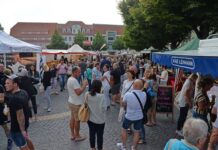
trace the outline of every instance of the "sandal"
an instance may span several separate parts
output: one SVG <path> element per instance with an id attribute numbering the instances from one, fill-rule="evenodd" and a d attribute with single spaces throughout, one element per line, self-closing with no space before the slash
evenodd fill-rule
<path id="1" fill-rule="evenodd" d="M 86 137 L 84 136 L 79 136 L 81 137 L 77 137 L 76 136 L 75 141 L 82 141 L 86 139 Z"/>
<path id="2" fill-rule="evenodd" d="M 74 137 L 69 138 L 73 141 L 74 139 L 75 141 L 75 137 Z"/>

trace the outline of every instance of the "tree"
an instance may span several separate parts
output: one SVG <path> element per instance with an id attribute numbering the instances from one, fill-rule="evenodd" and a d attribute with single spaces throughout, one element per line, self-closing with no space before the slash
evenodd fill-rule
<path id="1" fill-rule="evenodd" d="M 139 50 L 148 47 L 152 46 L 159 49 L 163 49 L 170 43 L 172 48 L 179 46 L 182 41 L 188 39 L 192 31 L 195 31 L 199 39 L 203 39 L 207 37 L 209 33 L 213 33 L 218 31 L 218 1 L 214 0 L 210 0 L 206 1 L 202 0 L 145 0 L 124 0 L 119 3 L 119 8 L 124 19 L 126 26 L 124 35 L 124 39 L 129 47 L 134 48 Z"/>
<path id="2" fill-rule="evenodd" d="M 85 35 L 81 32 L 80 32 L 75 36 L 74 43 L 75 44 L 77 44 L 83 48 L 84 48 L 83 42 L 85 41 Z"/>
<path id="3" fill-rule="evenodd" d="M 0 32 L 2 30 L 3 32 L 4 29 L 0 23 Z"/>
<path id="4" fill-rule="evenodd" d="M 93 40 L 92 45 L 93 49 L 96 50 L 101 50 L 99 49 L 104 50 L 108 49 L 107 48 L 107 46 L 102 47 L 105 43 L 106 45 L 106 40 L 104 38 L 101 33 L 97 32 Z"/>
<path id="5" fill-rule="evenodd" d="M 125 44 L 122 37 L 117 37 L 115 41 L 113 42 L 112 47 L 114 50 L 120 50 L 125 49 Z"/>
<path id="6" fill-rule="evenodd" d="M 66 45 L 63 38 L 57 31 L 55 31 L 52 37 L 51 42 L 47 47 L 49 49 L 67 49 L 68 47 L 67 43 Z"/>

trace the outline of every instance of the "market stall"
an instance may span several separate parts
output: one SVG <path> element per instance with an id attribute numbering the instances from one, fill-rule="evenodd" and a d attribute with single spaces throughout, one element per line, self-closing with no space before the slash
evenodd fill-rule
<path id="1" fill-rule="evenodd" d="M 5 66 L 9 67 L 14 71 L 12 72 L 17 73 L 19 65 L 20 66 L 25 66 L 29 64 L 36 64 L 37 62 L 37 57 L 36 53 L 38 53 L 38 55 L 41 51 L 41 47 L 22 41 L 13 37 L 9 35 L 3 31 L 0 31 L 0 61 L 2 64 L 3 62 Z"/>
<path id="2" fill-rule="evenodd" d="M 191 72 L 198 72 L 203 75 L 207 75 L 209 74 L 216 78 L 218 77 L 218 71 L 214 68 L 218 68 L 218 39 L 212 39 L 208 40 L 204 40 L 200 41 L 199 48 L 198 50 L 180 51 L 157 52 L 152 53 L 152 60 L 153 62 L 173 68 L 179 68 L 187 70 Z"/>

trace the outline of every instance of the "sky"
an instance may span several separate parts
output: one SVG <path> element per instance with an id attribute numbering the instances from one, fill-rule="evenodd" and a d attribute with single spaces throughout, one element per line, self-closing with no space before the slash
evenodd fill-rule
<path id="1" fill-rule="evenodd" d="M 68 21 L 82 21 L 86 24 L 91 24 L 95 23 L 102 24 L 114 24 L 121 25 L 123 24 L 123 20 L 118 9 L 118 2 L 121 0 L 1 0 L 0 5 L 0 23 L 3 27 L 5 32 L 10 33 L 10 29 L 18 22 L 46 22 L 61 23 L 65 23 Z"/>

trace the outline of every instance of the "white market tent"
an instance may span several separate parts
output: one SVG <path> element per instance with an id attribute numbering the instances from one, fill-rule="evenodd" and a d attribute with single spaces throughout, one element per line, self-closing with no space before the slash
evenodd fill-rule
<path id="1" fill-rule="evenodd" d="M 89 55 L 95 55 L 94 52 L 92 52 L 85 50 L 78 45 L 79 44 L 75 44 L 66 51 L 71 54 L 76 54 Z"/>
<path id="2" fill-rule="evenodd" d="M 23 52 L 34 53 L 40 53 L 41 51 L 41 47 L 39 46 L 34 45 L 20 40 L 13 37 L 9 35 L 3 31 L 0 31 L 0 53 L 4 54 L 7 53 L 18 53 L 22 52 L 23 54 Z"/>
<path id="3" fill-rule="evenodd" d="M 63 50 L 51 49 L 43 49 L 42 52 L 43 55 L 52 54 L 67 54 L 68 53 L 67 50 Z"/>

